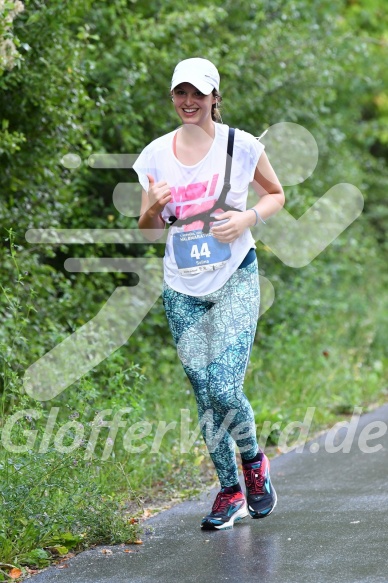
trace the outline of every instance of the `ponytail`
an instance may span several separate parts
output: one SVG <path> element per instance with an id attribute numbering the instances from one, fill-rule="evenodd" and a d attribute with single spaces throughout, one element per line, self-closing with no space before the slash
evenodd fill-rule
<path id="1" fill-rule="evenodd" d="M 222 100 L 222 97 L 220 93 L 215 89 L 213 89 L 212 93 L 214 97 L 218 98 L 216 103 L 212 105 L 211 116 L 212 116 L 212 120 L 218 123 L 222 123 L 222 119 L 220 111 L 220 104 Z"/>

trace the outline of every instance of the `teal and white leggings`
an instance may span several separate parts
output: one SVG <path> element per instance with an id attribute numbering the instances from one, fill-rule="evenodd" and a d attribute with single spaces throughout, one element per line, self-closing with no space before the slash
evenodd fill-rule
<path id="1" fill-rule="evenodd" d="M 200 297 L 191 296 L 175 291 L 164 282 L 163 289 L 163 301 L 168 321 L 182 364 L 194 390 L 202 433 L 217 472 L 222 488 L 238 484 L 238 472 L 235 453 L 235 442 L 243 459 L 251 459 L 257 454 L 258 448 L 254 415 L 250 404 L 243 391 L 243 383 L 255 334 L 259 312 L 260 294 L 257 259 L 245 267 L 240 267 L 219 290 Z"/>

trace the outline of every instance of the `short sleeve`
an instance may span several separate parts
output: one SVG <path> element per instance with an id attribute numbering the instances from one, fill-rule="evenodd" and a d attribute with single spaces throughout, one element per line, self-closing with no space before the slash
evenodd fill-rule
<path id="1" fill-rule="evenodd" d="M 252 135 L 248 133 L 249 137 L 250 161 L 250 182 L 253 181 L 256 168 L 262 153 L 266 147 L 259 140 Z"/>
<path id="2" fill-rule="evenodd" d="M 263 144 L 256 138 L 251 134 L 240 129 L 240 134 L 243 145 L 243 149 L 245 152 L 245 171 L 248 178 L 249 182 L 253 181 L 256 168 L 261 155 L 265 148 Z"/>
<path id="3" fill-rule="evenodd" d="M 138 179 L 143 189 L 147 192 L 149 188 L 149 182 L 147 174 L 152 174 L 149 161 L 147 146 L 140 154 L 136 160 L 132 167 L 138 175 Z"/>

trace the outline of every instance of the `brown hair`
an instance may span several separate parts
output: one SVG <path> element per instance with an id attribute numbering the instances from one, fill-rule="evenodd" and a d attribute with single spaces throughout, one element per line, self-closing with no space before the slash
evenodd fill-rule
<path id="1" fill-rule="evenodd" d="M 213 104 L 211 112 L 212 120 L 219 123 L 222 123 L 222 120 L 221 115 L 219 109 L 222 98 L 221 94 L 214 88 L 212 92 L 213 96 L 217 98 L 217 103 Z"/>

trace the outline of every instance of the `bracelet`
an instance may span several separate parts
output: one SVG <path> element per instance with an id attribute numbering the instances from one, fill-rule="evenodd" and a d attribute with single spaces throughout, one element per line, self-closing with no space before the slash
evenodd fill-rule
<path id="1" fill-rule="evenodd" d="M 259 214 L 257 210 L 255 208 L 251 208 L 247 210 L 253 210 L 255 213 L 256 217 L 256 221 L 254 226 L 256 226 L 258 222 L 258 221 L 260 217 L 261 222 L 265 224 L 266 224 L 266 223 Z"/>

